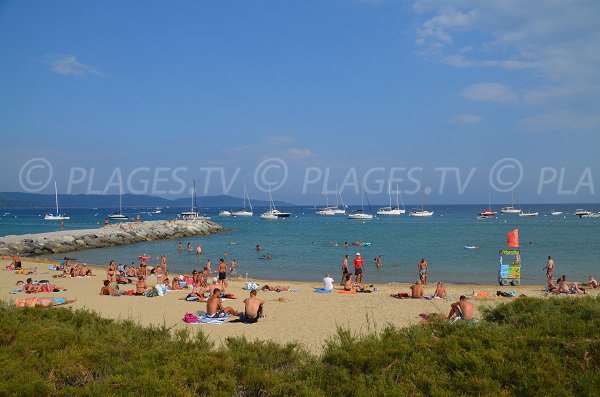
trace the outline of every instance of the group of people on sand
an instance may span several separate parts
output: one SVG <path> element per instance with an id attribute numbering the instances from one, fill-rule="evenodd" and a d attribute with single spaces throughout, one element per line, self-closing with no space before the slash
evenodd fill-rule
<path id="1" fill-rule="evenodd" d="M 265 301 L 258 299 L 256 290 L 251 290 L 249 293 L 249 297 L 244 300 L 244 312 L 238 312 L 230 306 L 224 307 L 221 296 L 222 292 L 219 288 L 215 288 L 212 292 L 206 303 L 206 317 L 211 318 L 220 318 L 228 316 L 228 315 L 237 316 L 244 322 L 249 323 L 256 323 L 259 318 L 265 317 L 264 308 Z"/>
<path id="2" fill-rule="evenodd" d="M 587 293 L 582 286 L 583 285 L 593 288 L 598 288 L 599 284 L 591 274 L 585 283 L 571 282 L 567 282 L 567 276 L 563 274 L 556 281 L 553 274 L 555 266 L 552 256 L 548 256 L 548 260 L 546 265 L 542 270 L 546 270 L 546 276 L 548 280 L 546 291 L 555 294 L 572 294 L 583 295 Z"/>
<path id="3" fill-rule="evenodd" d="M 64 257 L 63 261 L 59 264 L 55 270 L 62 270 L 62 274 L 54 277 L 73 277 L 71 278 L 82 277 L 93 276 L 92 270 L 84 263 L 78 263 L 72 264 L 70 258 Z"/>

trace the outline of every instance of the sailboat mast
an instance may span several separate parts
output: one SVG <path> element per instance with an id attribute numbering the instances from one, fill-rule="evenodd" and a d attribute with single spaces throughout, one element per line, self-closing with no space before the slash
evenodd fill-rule
<path id="1" fill-rule="evenodd" d="M 58 217 L 59 213 L 58 203 L 57 188 L 57 183 L 55 180 L 55 194 L 56 210 L 56 214 Z"/>

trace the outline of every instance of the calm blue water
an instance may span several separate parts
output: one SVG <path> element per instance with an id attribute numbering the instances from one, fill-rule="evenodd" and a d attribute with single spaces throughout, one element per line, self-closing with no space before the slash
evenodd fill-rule
<path id="1" fill-rule="evenodd" d="M 257 278 L 300 280 L 320 280 L 325 272 L 330 272 L 339 280 L 342 259 L 346 253 L 353 257 L 358 250 L 366 260 L 367 266 L 365 282 L 413 282 L 416 277 L 416 264 L 424 256 L 430 264 L 430 281 L 493 283 L 497 281 L 498 261 L 498 250 L 505 247 L 506 233 L 519 226 L 522 249 L 522 283 L 545 283 L 544 267 L 548 255 L 552 255 L 556 263 L 555 273 L 566 274 L 573 280 L 586 278 L 600 269 L 600 219 L 581 219 L 572 215 L 576 208 L 582 207 L 591 210 L 600 210 L 598 205 L 533 205 L 522 207 L 540 212 L 539 217 L 525 218 L 514 215 L 499 215 L 498 219 L 481 221 L 476 219 L 476 214 L 486 206 L 431 206 L 436 214 L 431 218 L 419 219 L 406 216 L 381 218 L 366 222 L 348 220 L 345 216 L 333 217 L 314 216 L 314 207 L 280 208 L 294 213 L 291 218 L 274 221 L 265 221 L 258 218 L 218 218 L 216 209 L 205 209 L 206 214 L 229 229 L 228 232 L 181 241 L 185 246 L 189 240 L 194 248 L 198 242 L 203 246 L 203 254 L 199 257 L 193 253 L 177 252 L 177 240 L 166 240 L 126 246 L 80 251 L 70 255 L 82 262 L 104 264 L 113 259 L 126 265 L 143 253 L 155 257 L 166 253 L 170 271 L 177 273 L 200 269 L 210 257 L 215 268 L 219 258 L 228 250 L 227 262 L 236 257 L 240 265 L 239 274 Z M 58 222 L 43 221 L 44 209 L 8 209 L 0 221 L 0 235 L 45 232 L 59 229 Z M 65 229 L 100 227 L 108 209 L 68 209 L 71 220 L 65 222 Z M 160 215 L 142 214 L 144 220 L 171 219 L 182 209 L 164 209 Z M 257 243 L 274 256 L 271 261 L 261 260 L 255 250 Z M 344 242 L 365 241 L 372 243 L 369 247 L 342 247 Z M 384 268 L 378 272 L 371 261 L 378 255 L 383 255 Z M 565 211 L 563 216 L 550 216 L 551 209 Z M 467 244 L 479 245 L 480 249 L 464 249 Z M 329 242 L 336 242 L 340 247 L 331 247 Z M 259 214 L 263 209 L 257 208 L 254 214 Z"/>

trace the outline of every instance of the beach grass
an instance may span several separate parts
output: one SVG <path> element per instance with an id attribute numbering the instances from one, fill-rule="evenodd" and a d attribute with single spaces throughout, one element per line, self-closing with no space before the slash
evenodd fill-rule
<path id="1" fill-rule="evenodd" d="M 32 308 L 18 309 L 3 303 L 0 307 L 0 362 L 3 369 L 3 380 L 0 384 L 0 395 L 136 395 L 285 396 L 410 395 L 453 396 L 457 395 L 524 396 L 550 395 L 567 396 L 598 395 L 600 388 L 600 299 L 588 297 L 564 298 L 522 298 L 484 310 L 478 325 L 440 321 L 404 328 L 387 327 L 382 331 L 359 336 L 340 328 L 336 336 L 324 342 L 321 355 L 313 355 L 296 343 L 282 345 L 268 341 L 249 341 L 243 338 L 228 338 L 222 347 L 216 347 L 202 334 L 200 326 L 192 332 L 170 330 L 166 327 L 143 327 L 133 322 L 109 320 L 87 311 L 60 308 L 44 309 Z"/>

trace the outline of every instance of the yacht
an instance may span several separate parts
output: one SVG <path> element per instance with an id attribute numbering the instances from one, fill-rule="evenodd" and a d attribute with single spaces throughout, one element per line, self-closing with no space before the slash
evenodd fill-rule
<path id="1" fill-rule="evenodd" d="M 123 214 L 122 211 L 122 196 L 121 185 L 119 185 L 119 212 L 115 213 L 109 213 L 107 217 L 108 219 L 115 220 L 127 220 L 130 218 L 129 217 Z"/>
<path id="2" fill-rule="evenodd" d="M 419 209 L 415 209 L 409 213 L 409 216 L 414 217 L 429 217 L 433 216 L 434 212 L 432 211 L 428 211 L 424 209 L 424 194 L 422 190 L 421 195 L 421 199 L 422 205 L 420 211 Z"/>
<path id="3" fill-rule="evenodd" d="M 395 207 L 392 206 L 392 202 L 391 187 L 389 180 L 388 185 L 389 207 L 378 208 L 377 215 L 392 216 L 397 216 L 406 213 L 403 204 L 403 209 L 400 209 L 398 200 L 399 198 L 399 190 L 397 185 L 396 194 L 396 203 Z"/>
<path id="4" fill-rule="evenodd" d="M 497 213 L 491 209 L 491 195 L 488 195 L 488 209 L 485 210 L 479 213 L 477 218 L 480 219 L 488 219 L 496 217 Z"/>
<path id="5" fill-rule="evenodd" d="M 232 216 L 232 212 L 231 212 L 227 210 L 223 210 L 221 211 L 220 211 L 218 215 L 221 217 L 228 217 Z"/>
<path id="6" fill-rule="evenodd" d="M 364 212 L 364 195 L 365 194 L 361 195 L 361 208 L 360 210 L 356 210 L 347 215 L 348 220 L 349 219 L 356 220 L 372 220 L 374 215 L 367 213 Z"/>
<path id="7" fill-rule="evenodd" d="M 50 213 L 45 215 L 44 219 L 47 220 L 68 220 L 71 218 L 70 217 L 64 214 L 60 214 L 59 209 L 58 202 L 57 185 L 56 180 L 54 184 L 55 186 L 55 195 L 56 211 L 55 215 Z"/>
<path id="8" fill-rule="evenodd" d="M 521 213 L 521 209 L 518 209 L 514 207 L 514 192 L 513 190 L 511 197 L 512 197 L 511 206 L 508 206 L 501 208 L 500 212 L 507 214 L 519 214 Z"/>
<path id="9" fill-rule="evenodd" d="M 564 213 L 561 211 L 554 211 L 554 209 L 551 213 L 551 215 L 556 216 L 561 215 Z"/>
<path id="10" fill-rule="evenodd" d="M 184 220 L 195 220 L 202 219 L 207 220 L 211 218 L 202 215 L 197 212 L 198 207 L 197 202 L 195 180 L 193 181 L 192 204 L 191 211 L 187 211 L 181 212 L 181 213 L 177 215 L 182 218 Z"/>
<path id="11" fill-rule="evenodd" d="M 285 218 L 289 217 L 292 213 L 282 212 L 280 211 L 275 208 L 274 202 L 272 198 L 272 194 L 270 188 L 269 189 L 269 210 L 262 214 L 260 215 L 261 219 L 269 220 L 273 220 L 281 218 Z"/>
<path id="12" fill-rule="evenodd" d="M 591 215 L 592 213 L 593 212 L 582 209 L 577 209 L 574 214 L 576 216 L 583 217 Z"/>
<path id="13" fill-rule="evenodd" d="M 238 209 L 231 212 L 231 215 L 235 216 L 246 217 L 252 217 L 253 215 L 253 210 L 250 199 L 249 194 L 248 194 L 245 182 L 244 181 L 243 202 L 243 208 Z M 246 201 L 247 201 L 249 207 L 249 211 L 246 206 Z"/>

